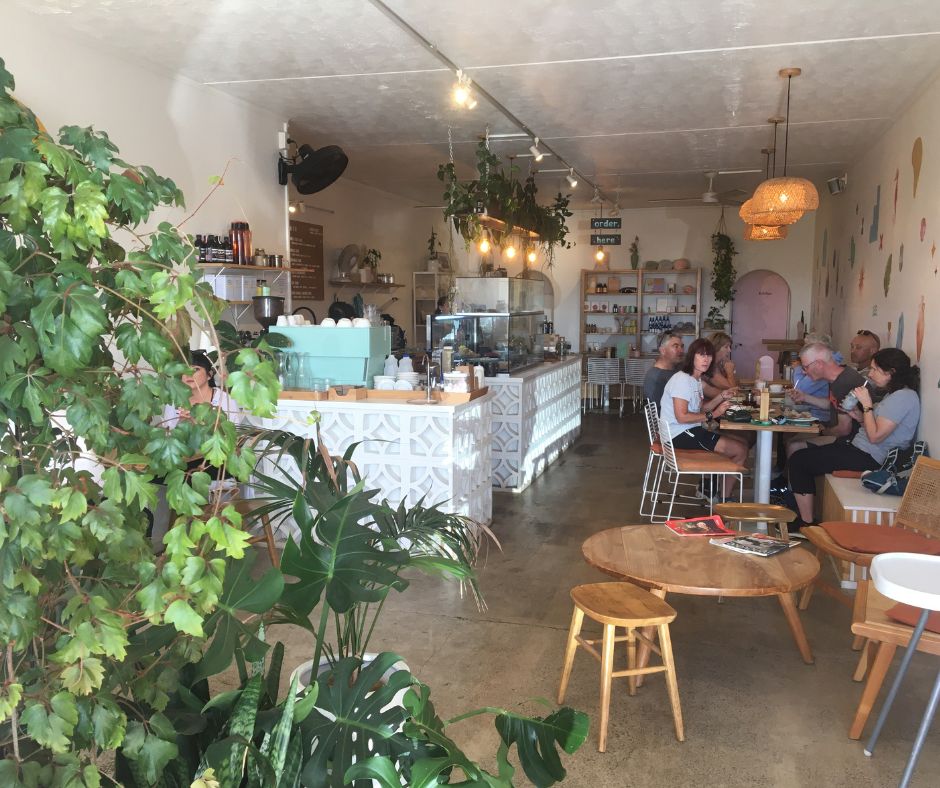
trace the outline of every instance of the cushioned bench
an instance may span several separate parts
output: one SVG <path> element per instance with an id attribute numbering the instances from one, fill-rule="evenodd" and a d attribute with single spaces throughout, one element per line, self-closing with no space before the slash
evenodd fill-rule
<path id="1" fill-rule="evenodd" d="M 892 526 L 901 500 L 901 496 L 880 495 L 865 489 L 857 478 L 842 478 L 828 474 L 817 479 L 818 498 L 820 511 L 817 522 L 836 522 L 843 521 Z M 854 565 L 846 565 L 841 584 L 843 588 L 856 588 Z"/>

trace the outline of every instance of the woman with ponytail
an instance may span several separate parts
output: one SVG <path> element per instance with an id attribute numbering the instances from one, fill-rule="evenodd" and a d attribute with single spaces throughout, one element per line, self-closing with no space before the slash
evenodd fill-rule
<path id="1" fill-rule="evenodd" d="M 790 486 L 796 498 L 801 518 L 807 523 L 812 521 L 816 477 L 838 469 L 861 470 L 872 470 L 881 466 L 892 448 L 910 448 L 915 438 L 920 416 L 920 402 L 918 394 L 920 382 L 920 370 L 902 350 L 894 348 L 885 348 L 874 354 L 868 378 L 875 386 L 889 393 L 875 406 L 868 387 L 864 385 L 852 390 L 859 402 L 847 415 L 860 424 L 860 429 L 851 440 L 845 438 L 824 446 L 811 446 L 793 454 L 789 461 Z"/>

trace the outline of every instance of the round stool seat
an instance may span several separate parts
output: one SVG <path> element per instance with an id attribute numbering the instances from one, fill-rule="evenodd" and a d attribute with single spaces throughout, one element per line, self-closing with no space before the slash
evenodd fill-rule
<path id="1" fill-rule="evenodd" d="M 570 592 L 573 603 L 589 617 L 598 622 L 618 626 L 652 626 L 671 622 L 677 615 L 675 610 L 663 600 L 647 591 L 630 583 L 616 582 L 577 585 Z"/>
<path id="2" fill-rule="evenodd" d="M 760 522 L 764 521 L 790 523 L 796 519 L 796 513 L 785 507 L 771 504 L 755 503 L 722 503 L 715 504 L 713 510 L 715 514 L 727 519 L 751 522 Z"/>
<path id="3" fill-rule="evenodd" d="M 875 557 L 872 561 L 870 573 L 875 586 L 880 593 L 894 600 L 926 610 L 940 611 L 940 556 L 932 556 L 914 553 L 886 553 Z"/>

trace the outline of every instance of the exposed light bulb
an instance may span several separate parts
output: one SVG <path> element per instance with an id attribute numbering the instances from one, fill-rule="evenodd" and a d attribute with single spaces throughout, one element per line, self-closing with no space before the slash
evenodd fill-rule
<path id="1" fill-rule="evenodd" d="M 459 106 L 463 106 L 467 103 L 470 93 L 463 85 L 459 84 L 454 88 L 453 95 L 453 101 Z"/>
<path id="2" fill-rule="evenodd" d="M 537 254 L 535 250 L 530 250 L 527 255 L 527 259 L 530 264 L 537 262 Z"/>
<path id="3" fill-rule="evenodd" d="M 506 248 L 504 252 L 505 256 L 509 259 L 513 259 L 516 255 L 517 251 L 514 246 L 511 245 Z"/>
<path id="4" fill-rule="evenodd" d="M 491 249 L 491 245 L 488 239 L 484 237 L 479 243 L 478 248 L 481 254 L 485 254 L 489 253 Z"/>
<path id="5" fill-rule="evenodd" d="M 566 177 L 566 179 L 571 188 L 576 188 L 578 184 L 578 181 L 574 174 L 573 166 L 571 167 L 569 173 Z"/>
<path id="6" fill-rule="evenodd" d="M 606 254 L 603 247 L 599 247 L 595 253 L 595 258 L 598 262 L 602 262 L 605 258 Z"/>
<path id="7" fill-rule="evenodd" d="M 288 208 L 289 212 L 289 213 L 293 214 L 297 212 L 297 207 L 295 203 L 290 203 Z"/>
<path id="8" fill-rule="evenodd" d="M 466 105 L 468 109 L 473 110 L 478 104 L 477 99 L 471 94 L 470 94 Z"/>

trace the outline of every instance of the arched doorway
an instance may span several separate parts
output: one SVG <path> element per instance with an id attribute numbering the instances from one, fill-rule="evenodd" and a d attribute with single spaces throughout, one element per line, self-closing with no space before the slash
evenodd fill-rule
<path id="1" fill-rule="evenodd" d="M 788 334 L 790 303 L 790 289 L 785 279 L 777 273 L 766 270 L 758 270 L 747 273 L 735 282 L 735 296 L 732 308 L 732 337 L 734 342 L 732 356 L 740 377 L 754 378 L 755 363 L 759 357 L 768 353 L 762 340 L 787 338 Z M 777 353 L 769 353 L 776 360 Z"/>

